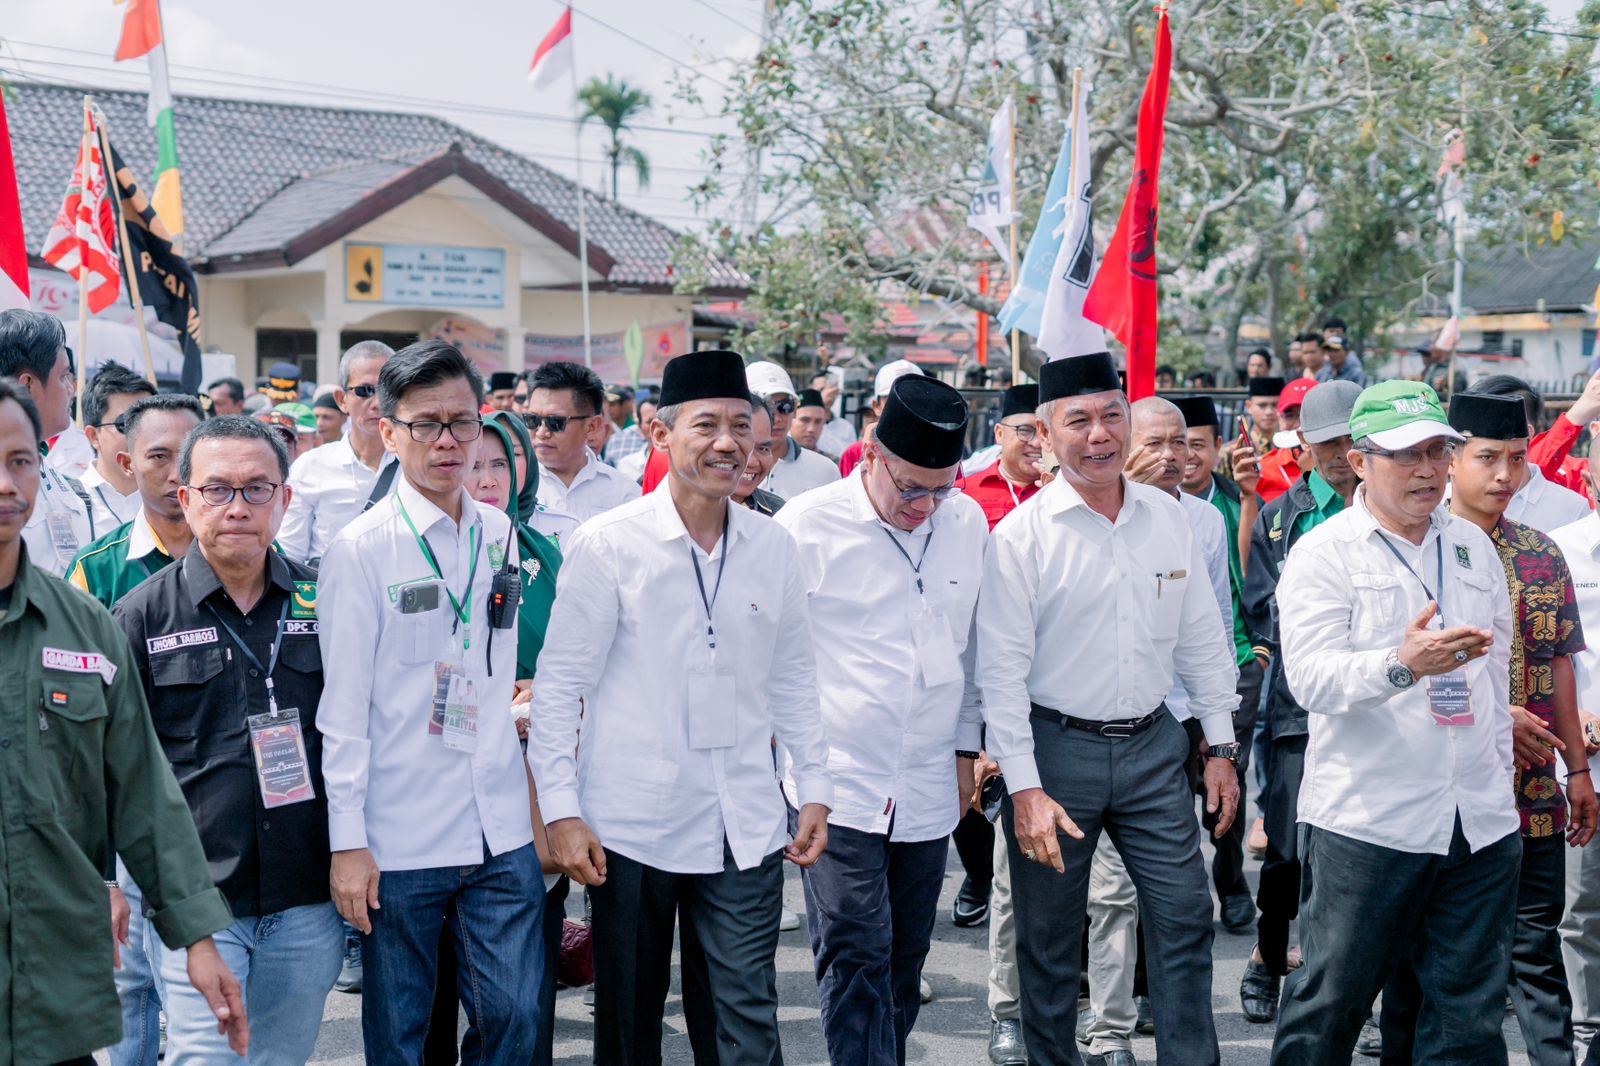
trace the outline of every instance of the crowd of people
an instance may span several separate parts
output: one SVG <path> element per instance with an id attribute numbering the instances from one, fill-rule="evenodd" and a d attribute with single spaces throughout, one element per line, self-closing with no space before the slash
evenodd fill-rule
<path id="1" fill-rule="evenodd" d="M 488 377 L 445 341 L 351 346 L 323 405 L 284 364 L 253 392 L 226 378 L 199 397 L 169 394 L 111 363 L 79 395 L 61 323 L 48 315 L 6 310 L 0 317 L 0 917 L 0 1059 L 80 1064 L 105 1047 L 114 1066 L 308 1060 L 332 989 L 361 993 L 365 1058 L 379 1063 L 550 1063 L 566 909 L 582 898 L 592 952 L 595 1062 L 659 1064 L 675 950 L 694 1061 L 729 1066 L 781 1063 L 776 965 L 785 863 L 799 867 L 828 1058 L 839 1066 L 906 1062 L 952 841 L 965 874 L 950 920 L 989 928 L 989 1059 L 996 1064 L 1134 1066 L 1134 1034 L 1151 1032 L 1163 1063 L 1220 1063 L 1212 1004 L 1214 924 L 1257 935 L 1238 995 L 1246 1019 L 1274 1025 L 1274 1064 L 1347 1064 L 1357 1049 L 1392 1062 L 1502 1064 L 1508 1001 L 1534 1064 L 1600 1063 L 1600 864 L 1588 849 L 1599 813 L 1587 759 L 1600 748 L 1600 661 L 1582 634 L 1600 611 L 1600 533 L 1590 464 L 1570 452 L 1600 418 L 1600 375 L 1546 433 L 1539 395 L 1501 374 L 1440 397 L 1426 381 L 1367 382 L 1359 360 L 1329 331 L 1301 342 L 1292 380 L 1252 358 L 1243 424 L 1227 426 L 1208 396 L 1128 398 L 1109 354 L 1054 360 L 1001 396 L 991 445 L 972 451 L 976 416 L 961 393 L 902 360 L 878 369 L 863 430 L 838 414 L 836 382 L 716 349 L 676 356 L 651 391 L 613 387 L 571 362 Z M 1254 897 L 1244 876 L 1247 851 L 1264 856 Z"/>

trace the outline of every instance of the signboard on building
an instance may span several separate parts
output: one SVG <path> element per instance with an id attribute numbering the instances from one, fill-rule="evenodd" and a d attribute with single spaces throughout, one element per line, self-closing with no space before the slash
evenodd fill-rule
<path id="1" fill-rule="evenodd" d="M 345 243 L 346 300 L 355 303 L 379 303 L 423 307 L 483 308 L 498 309 L 505 306 L 505 253 L 503 249 L 425 245 L 361 244 Z"/>

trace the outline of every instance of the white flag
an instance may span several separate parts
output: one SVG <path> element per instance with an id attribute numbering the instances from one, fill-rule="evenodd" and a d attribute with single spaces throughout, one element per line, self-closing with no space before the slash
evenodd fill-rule
<path id="1" fill-rule="evenodd" d="M 969 206 L 968 225 L 982 233 L 1004 259 L 1009 260 L 1010 243 L 1006 227 L 1013 225 L 1017 218 L 1013 197 L 1013 133 L 1016 113 L 1013 97 L 1007 96 L 991 121 L 983 176 Z"/>
<path id="2" fill-rule="evenodd" d="M 1068 188 L 1066 195 L 1066 208 L 1060 228 L 1060 240 L 1043 307 L 1041 324 L 1035 345 L 1050 359 L 1084 355 L 1106 350 L 1104 331 L 1100 325 L 1087 319 L 1082 309 L 1095 271 L 1095 252 L 1092 229 L 1089 171 L 1088 114 L 1089 87 L 1085 84 L 1075 128 L 1070 132 L 1076 188 Z"/>

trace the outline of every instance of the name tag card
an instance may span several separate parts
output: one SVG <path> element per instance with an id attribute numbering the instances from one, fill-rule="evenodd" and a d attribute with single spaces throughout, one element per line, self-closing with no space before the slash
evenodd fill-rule
<path id="1" fill-rule="evenodd" d="M 686 673 L 686 705 L 688 713 L 690 747 L 696 751 L 731 747 L 735 743 L 737 735 L 736 688 L 734 675 L 711 668 L 695 668 Z"/>
<path id="2" fill-rule="evenodd" d="M 1471 727 L 1475 721 L 1470 700 L 1470 689 L 1463 671 L 1455 671 L 1448 674 L 1430 677 L 1428 687 L 1429 706 L 1435 725 L 1442 727 Z"/>
<path id="3" fill-rule="evenodd" d="M 299 713 L 296 708 L 280 708 L 272 712 L 247 717 L 260 790 L 265 807 L 270 809 L 313 799 L 315 792 L 309 773 L 309 765 Z"/>
<path id="4" fill-rule="evenodd" d="M 479 709 L 476 702 L 475 685 L 461 673 L 455 673 L 445 707 L 442 727 L 444 744 L 448 748 L 470 754 L 474 753 L 477 746 Z"/>

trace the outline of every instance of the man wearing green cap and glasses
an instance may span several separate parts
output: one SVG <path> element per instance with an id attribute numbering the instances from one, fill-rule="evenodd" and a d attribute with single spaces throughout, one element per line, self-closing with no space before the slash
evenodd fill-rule
<path id="1" fill-rule="evenodd" d="M 1414 965 L 1424 992 L 1414 1051 L 1416 1062 L 1505 1062 L 1501 1005 L 1509 969 L 1520 854 L 1519 821 L 1509 788 L 1512 760 L 1509 678 L 1512 620 L 1505 574 L 1490 539 L 1473 523 L 1440 509 L 1453 449 L 1464 437 L 1450 425 L 1434 391 L 1420 383 L 1391 381 L 1363 390 L 1350 416 L 1350 463 L 1362 483 L 1347 508 L 1304 536 L 1286 560 L 1277 592 L 1284 664 L 1290 689 L 1311 714 L 1301 795 L 1304 966 L 1289 976 L 1273 1053 L 1274 1066 L 1349 1062 L 1367 1006 L 1400 965 Z"/>

